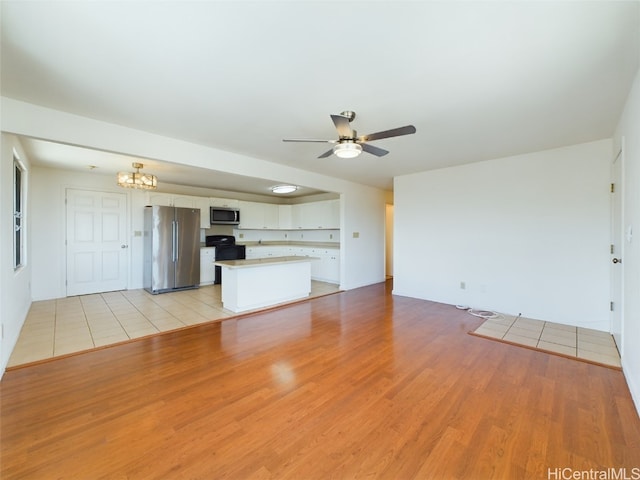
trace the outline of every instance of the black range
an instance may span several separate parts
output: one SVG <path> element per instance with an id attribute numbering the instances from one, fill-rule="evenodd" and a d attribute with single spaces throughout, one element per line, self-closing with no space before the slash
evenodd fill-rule
<path id="1" fill-rule="evenodd" d="M 215 254 L 215 261 L 227 260 L 244 259 L 246 258 L 246 249 L 245 245 L 238 245 L 235 241 L 235 236 L 231 235 L 211 235 L 206 237 L 205 241 L 207 247 L 216 247 Z M 221 267 L 215 265 L 215 275 L 214 284 L 221 284 Z"/>

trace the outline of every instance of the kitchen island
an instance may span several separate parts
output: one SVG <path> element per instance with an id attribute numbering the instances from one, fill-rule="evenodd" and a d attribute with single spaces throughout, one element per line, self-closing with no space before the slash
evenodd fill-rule
<path id="1" fill-rule="evenodd" d="M 319 259 L 313 257 L 299 256 L 285 256 L 251 259 L 217 261 L 213 264 L 222 267 L 222 299 L 223 307 L 234 312 L 242 312 L 254 309 L 308 297 L 311 290 L 311 262 Z"/>

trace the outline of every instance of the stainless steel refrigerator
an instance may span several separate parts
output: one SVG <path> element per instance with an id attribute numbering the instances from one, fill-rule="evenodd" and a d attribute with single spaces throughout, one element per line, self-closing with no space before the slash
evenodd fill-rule
<path id="1" fill-rule="evenodd" d="M 200 281 L 200 210 L 196 208 L 184 208 L 164 206 L 146 206 L 145 210 L 144 225 L 144 262 L 143 285 L 146 290 L 154 294 L 167 292 L 181 289 L 198 288 Z"/>

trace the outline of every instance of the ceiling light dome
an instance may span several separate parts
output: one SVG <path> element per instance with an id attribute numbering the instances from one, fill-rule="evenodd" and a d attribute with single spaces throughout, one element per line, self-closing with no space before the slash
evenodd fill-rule
<path id="1" fill-rule="evenodd" d="M 292 193 L 298 189 L 298 187 L 293 185 L 277 185 L 270 188 L 273 193 L 282 194 Z"/>
<path id="2" fill-rule="evenodd" d="M 361 154 L 362 150 L 362 146 L 358 144 L 351 141 L 340 143 L 333 147 L 333 153 L 337 156 L 341 158 L 354 158 Z"/>

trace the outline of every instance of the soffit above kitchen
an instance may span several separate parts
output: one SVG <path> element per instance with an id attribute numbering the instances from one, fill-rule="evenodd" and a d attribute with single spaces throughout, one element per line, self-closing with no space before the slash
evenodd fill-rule
<path id="1" fill-rule="evenodd" d="M 171 191 L 182 186 L 199 188 L 218 191 L 220 196 L 230 196 L 236 198 L 238 194 L 250 194 L 283 199 L 320 195 L 328 193 L 308 186 L 299 185 L 296 191 L 285 194 L 275 194 L 270 190 L 274 186 L 288 182 L 239 175 L 215 170 L 201 168 L 108 152 L 101 151 L 25 137 L 21 137 L 21 143 L 33 164 L 37 166 L 83 172 L 90 172 L 94 175 L 107 175 L 111 177 L 115 186 L 117 172 L 133 171 L 132 163 L 142 163 L 144 173 L 153 174 L 159 178 L 159 189 L 164 192 Z"/>
<path id="2" fill-rule="evenodd" d="M 124 126 L 389 190 L 394 176 L 602 139 L 611 136 L 638 67 L 640 55 L 640 2 L 534 1 L 423 2 L 263 1 L 142 2 L 4 1 L 2 7 L 1 94 L 7 97 Z M 365 153 L 354 159 L 316 158 L 327 149 L 325 145 L 283 143 L 282 138 L 335 138 L 335 129 L 329 116 L 347 110 L 358 112 L 353 126 L 361 135 L 407 124 L 415 125 L 417 134 L 373 142 L 391 153 L 380 158 Z"/>

